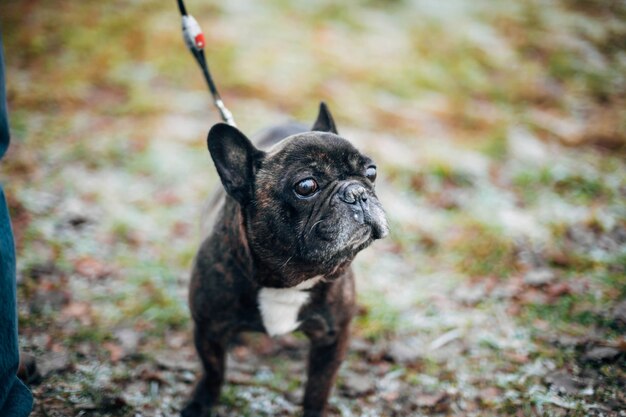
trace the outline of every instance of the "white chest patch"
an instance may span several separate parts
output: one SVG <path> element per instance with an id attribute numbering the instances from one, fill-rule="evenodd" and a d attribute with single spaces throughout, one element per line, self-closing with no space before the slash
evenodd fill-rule
<path id="1" fill-rule="evenodd" d="M 259 308 L 264 326 L 270 336 L 282 335 L 290 332 L 296 329 L 300 323 L 297 319 L 299 312 L 303 305 L 308 302 L 310 294 L 307 290 L 311 288 L 321 280 L 324 276 L 316 276 L 290 288 L 262 288 L 259 293 L 258 298 Z"/>

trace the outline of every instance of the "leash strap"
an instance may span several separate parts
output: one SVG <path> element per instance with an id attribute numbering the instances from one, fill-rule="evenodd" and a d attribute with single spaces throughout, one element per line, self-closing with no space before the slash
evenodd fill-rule
<path id="1" fill-rule="evenodd" d="M 205 41 L 204 35 L 199 25 L 193 16 L 188 14 L 183 0 L 177 0 L 178 5 L 182 18 L 182 24 L 183 38 L 186 45 L 193 55 L 198 63 L 202 71 L 212 96 L 214 104 L 218 110 L 223 121 L 229 125 L 236 126 L 231 112 L 226 107 L 223 102 L 211 75 L 209 69 L 204 53 Z"/>

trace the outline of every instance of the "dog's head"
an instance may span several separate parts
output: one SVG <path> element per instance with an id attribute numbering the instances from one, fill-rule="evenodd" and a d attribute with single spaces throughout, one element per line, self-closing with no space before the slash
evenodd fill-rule
<path id="1" fill-rule="evenodd" d="M 276 276 L 272 286 L 289 287 L 315 275 L 323 275 L 330 279 L 347 267 L 357 253 L 376 240 L 388 235 L 388 226 L 384 211 L 375 193 L 376 166 L 370 158 L 362 154 L 346 140 L 337 134 L 334 120 L 323 103 L 312 131 L 289 136 L 266 152 L 257 149 L 245 135 L 235 128 L 226 124 L 216 124 L 208 134 L 208 146 L 225 191 L 241 205 L 248 241 L 253 254 L 263 261 Z"/>

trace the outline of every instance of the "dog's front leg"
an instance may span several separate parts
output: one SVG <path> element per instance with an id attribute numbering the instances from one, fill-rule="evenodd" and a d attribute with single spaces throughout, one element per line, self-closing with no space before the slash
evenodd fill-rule
<path id="1" fill-rule="evenodd" d="M 194 340 L 197 351 L 203 365 L 203 373 L 194 390 L 192 398 L 181 413 L 181 417 L 211 417 L 211 407 L 218 401 L 224 378 L 225 366 L 225 357 L 227 345 L 224 338 L 214 338 L 206 334 L 203 330 L 196 326 L 194 333 Z"/>
<path id="2" fill-rule="evenodd" d="M 347 321 L 339 327 L 334 340 L 329 343 L 327 337 L 311 338 L 311 346 L 309 354 L 308 367 L 308 378 L 303 402 L 304 410 L 304 417 L 325 417 L 327 402 L 340 365 L 344 358 L 348 346 L 349 336 L 349 321 Z"/>

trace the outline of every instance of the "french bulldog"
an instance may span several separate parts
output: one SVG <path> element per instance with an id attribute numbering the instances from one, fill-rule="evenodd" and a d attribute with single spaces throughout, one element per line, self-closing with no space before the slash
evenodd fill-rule
<path id="1" fill-rule="evenodd" d="M 225 357 L 229 343 L 240 331 L 254 331 L 276 336 L 299 330 L 309 337 L 308 374 L 303 403 L 305 417 L 321 417 L 325 415 L 328 398 L 349 341 L 349 325 L 355 311 L 355 286 L 351 263 L 357 253 L 389 233 L 384 211 L 375 193 L 376 164 L 337 133 L 334 120 L 326 105 L 321 103 L 317 119 L 310 131 L 305 125 L 291 123 L 268 129 L 256 138 L 257 146 L 235 127 L 221 123 L 212 127 L 208 135 L 208 148 L 224 188 L 213 200 L 217 213 L 213 228 L 202 244 L 196 256 L 189 289 L 189 304 L 194 323 L 194 342 L 203 366 L 203 372 L 188 403 L 181 413 L 183 417 L 210 416 L 212 406 L 218 401 L 225 374 Z"/>

